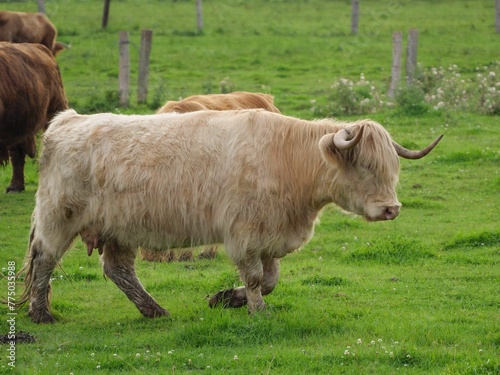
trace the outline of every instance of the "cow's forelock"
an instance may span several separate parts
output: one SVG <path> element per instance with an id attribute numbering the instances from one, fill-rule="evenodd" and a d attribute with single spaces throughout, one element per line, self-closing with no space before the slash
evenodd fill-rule
<path id="1" fill-rule="evenodd" d="M 396 181 L 398 177 L 400 168 L 399 158 L 392 144 L 392 140 L 390 136 L 384 128 L 376 122 L 364 120 L 360 122 L 364 129 L 364 134 L 358 146 L 354 150 L 355 155 L 353 157 L 355 164 L 358 166 L 364 167 L 375 172 L 377 176 L 388 183 Z"/>
<path id="2" fill-rule="evenodd" d="M 335 185 L 340 186 L 345 182 L 341 196 L 346 203 L 344 209 L 364 216 L 369 219 L 378 219 L 383 215 L 384 207 L 399 206 L 395 190 L 398 180 L 400 165 L 398 156 L 392 144 L 391 137 L 380 125 L 375 122 L 364 120 L 355 124 L 364 127 L 363 136 L 357 146 L 350 150 L 340 153 L 340 173 L 335 180 Z"/>

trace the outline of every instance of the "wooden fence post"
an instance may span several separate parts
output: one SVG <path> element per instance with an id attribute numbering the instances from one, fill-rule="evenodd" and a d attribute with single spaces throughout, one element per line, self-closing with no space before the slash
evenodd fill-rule
<path id="1" fill-rule="evenodd" d="M 46 13 L 45 10 L 45 0 L 39 0 L 37 1 L 38 7 L 38 13 L 44 14 Z"/>
<path id="2" fill-rule="evenodd" d="M 142 30 L 141 33 L 140 56 L 139 59 L 139 71 L 138 84 L 137 99 L 138 103 L 145 103 L 147 99 L 148 83 L 149 58 L 151 49 L 152 41 L 152 30 Z"/>
<path id="3" fill-rule="evenodd" d="M 202 4 L 202 0 L 196 0 L 197 14 L 197 28 L 199 33 L 203 32 L 203 23 Z"/>
<path id="4" fill-rule="evenodd" d="M 107 27 L 108 20 L 109 14 L 110 0 L 104 0 L 104 5 L 102 21 L 102 27 L 103 29 Z"/>
<path id="5" fill-rule="evenodd" d="M 411 85 L 414 75 L 417 65 L 418 38 L 419 33 L 418 29 L 410 29 L 408 37 L 407 53 L 406 60 L 406 75 L 407 83 Z"/>
<path id="6" fill-rule="evenodd" d="M 128 107 L 129 102 L 130 70 L 129 42 L 129 33 L 125 31 L 119 33 L 120 42 L 119 43 L 119 84 L 120 104 L 124 107 Z"/>
<path id="7" fill-rule="evenodd" d="M 359 10 L 359 0 L 352 0 L 352 6 L 351 25 L 351 33 L 352 35 L 356 35 L 358 31 Z"/>
<path id="8" fill-rule="evenodd" d="M 401 76 L 401 66 L 402 44 L 402 32 L 393 32 L 393 55 L 391 71 L 391 80 L 388 92 L 389 97 L 393 98 L 399 84 Z"/>
<path id="9" fill-rule="evenodd" d="M 496 33 L 500 33 L 500 0 L 495 0 L 495 27 Z"/>

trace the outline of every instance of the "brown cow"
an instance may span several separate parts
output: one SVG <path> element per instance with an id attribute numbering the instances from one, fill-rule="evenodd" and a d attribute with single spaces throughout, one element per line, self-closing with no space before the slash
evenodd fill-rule
<path id="1" fill-rule="evenodd" d="M 314 226 L 323 207 L 332 202 L 346 210 L 370 220 L 391 220 L 397 217 L 401 207 L 396 194 L 400 165 L 398 156 L 415 159 L 425 156 L 437 144 L 441 136 L 423 151 L 409 151 L 394 142 L 383 126 L 369 120 L 346 123 L 329 120 L 307 121 L 261 110 L 201 111 L 186 114 L 126 115 L 107 114 L 80 115 L 70 109 L 55 117 L 44 136 L 40 167 L 40 175 L 26 264 L 20 272 L 25 278 L 25 290 L 18 303 L 30 302 L 29 314 L 34 322 L 53 322 L 48 299 L 51 273 L 78 234 L 98 234 L 104 272 L 127 296 L 146 318 L 169 314 L 146 291 L 134 273 L 134 264 L 137 246 L 160 249 L 222 242 L 229 256 L 239 269 L 245 286 L 219 291 L 210 299 L 210 306 L 240 307 L 247 304 L 250 313 L 264 309 L 263 295 L 269 294 L 278 282 L 280 258 L 304 245 L 312 237 Z"/>
<path id="2" fill-rule="evenodd" d="M 7 188 L 6 192 L 19 192 L 24 190 L 24 172 L 25 156 L 35 157 L 36 151 L 35 134 L 46 129 L 49 121 L 55 113 L 67 109 L 67 102 L 58 66 L 50 51 L 44 45 L 27 43 L 15 44 L 0 41 L 0 165 L 5 165 L 9 160 L 9 153 L 13 169 L 13 176 L 10 184 Z"/>
<path id="3" fill-rule="evenodd" d="M 44 45 L 51 51 L 54 56 L 67 46 L 60 42 L 56 42 L 57 30 L 50 20 L 44 14 L 36 13 L 16 12 L 8 11 L 0 11 L 0 41 L 5 41 L 15 43 L 36 43 Z"/>
<path id="4" fill-rule="evenodd" d="M 231 92 L 233 93 L 221 94 L 196 95 L 177 101 L 169 101 L 156 112 L 159 113 L 166 113 L 170 112 L 183 113 L 205 110 L 224 110 L 247 109 L 256 109 L 260 108 L 271 112 L 280 113 L 279 109 L 274 106 L 273 97 L 268 94 L 245 92 Z"/>

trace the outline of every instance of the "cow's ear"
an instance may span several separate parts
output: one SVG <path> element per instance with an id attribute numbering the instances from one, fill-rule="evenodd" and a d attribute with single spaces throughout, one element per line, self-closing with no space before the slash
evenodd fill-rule
<path id="1" fill-rule="evenodd" d="M 365 128 L 358 125 L 352 125 L 348 127 L 339 129 L 336 133 L 326 135 L 321 138 L 319 144 L 323 156 L 327 161 L 335 163 L 342 159 L 348 158 L 351 153 L 347 151 L 354 149 L 360 142 Z"/>
<path id="2" fill-rule="evenodd" d="M 53 55 L 56 56 L 62 51 L 66 48 L 65 47 L 62 43 L 56 42 L 53 47 Z"/>
<path id="3" fill-rule="evenodd" d="M 338 164 L 340 159 L 340 155 L 339 150 L 335 147 L 334 139 L 335 133 L 330 133 L 332 134 L 327 134 L 322 137 L 319 142 L 319 147 L 323 158 L 329 163 L 334 164 Z"/>

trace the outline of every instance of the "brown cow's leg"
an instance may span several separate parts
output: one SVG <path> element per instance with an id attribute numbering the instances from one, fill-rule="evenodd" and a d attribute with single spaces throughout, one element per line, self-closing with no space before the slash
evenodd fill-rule
<path id="1" fill-rule="evenodd" d="M 250 312 L 264 310 L 265 306 L 262 296 L 271 293 L 277 283 L 279 276 L 279 259 L 270 258 L 262 260 L 262 273 L 258 272 L 256 273 L 242 272 L 242 277 L 246 285 L 238 288 L 224 290 L 217 293 L 210 299 L 209 303 L 210 307 L 214 307 L 220 304 L 224 307 L 232 307 L 230 308 L 242 307 L 248 303 Z"/>
<path id="2" fill-rule="evenodd" d="M 13 175 L 10 184 L 6 189 L 6 192 L 21 192 L 25 190 L 24 181 L 24 172 L 25 158 L 26 154 L 23 149 L 22 145 L 17 145 L 10 148 L 9 153 L 12 166 L 13 170 Z"/>
<path id="3" fill-rule="evenodd" d="M 134 264 L 136 253 L 133 249 L 119 245 L 113 241 L 109 241 L 104 244 L 103 249 L 103 253 L 101 257 L 105 274 L 117 285 L 136 306 L 143 315 L 152 318 L 170 314 L 164 309 L 149 295 L 135 275 Z"/>

